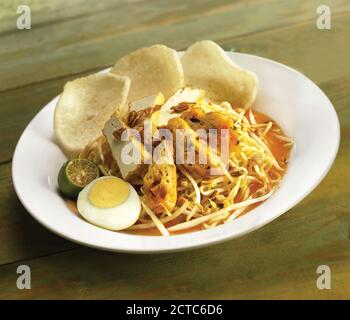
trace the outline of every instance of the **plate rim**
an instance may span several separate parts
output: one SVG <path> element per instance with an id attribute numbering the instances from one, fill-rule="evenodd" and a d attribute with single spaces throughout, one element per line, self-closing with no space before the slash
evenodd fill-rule
<path id="1" fill-rule="evenodd" d="M 231 57 L 238 55 L 247 56 L 254 59 L 263 60 L 288 70 L 303 77 L 319 90 L 332 107 L 331 111 L 335 117 L 336 133 L 336 143 L 333 152 L 325 169 L 319 177 L 313 181 L 312 186 L 304 193 L 289 205 L 283 208 L 279 214 L 264 220 L 247 229 L 237 233 L 227 234 L 218 232 L 217 239 L 207 239 L 203 237 L 201 243 L 191 244 L 190 242 L 185 245 L 175 246 L 167 248 L 138 248 L 140 249 L 114 246 L 103 246 L 89 242 L 83 241 L 58 231 L 45 222 L 45 219 L 39 218 L 22 198 L 20 188 L 17 184 L 16 174 L 15 169 L 18 158 L 19 148 L 27 130 L 36 118 L 56 99 L 58 99 L 59 94 L 46 103 L 27 125 L 18 140 L 13 155 L 11 167 L 12 182 L 17 196 L 20 201 L 28 213 L 37 221 L 46 228 L 55 234 L 60 236 L 66 239 L 85 246 L 106 251 L 130 253 L 158 253 L 182 251 L 204 247 L 237 238 L 256 230 L 276 219 L 307 197 L 322 181 L 328 173 L 332 166 L 336 158 L 339 149 L 341 136 L 339 119 L 336 110 L 328 97 L 321 88 L 305 75 L 293 68 L 276 61 L 267 58 L 245 53 L 241 53 L 225 51 Z M 209 230 L 204 230 L 196 232 L 168 236 L 173 239 L 180 238 L 184 238 L 189 235 L 193 235 L 197 233 L 203 234 L 214 229 L 218 230 L 226 225 L 222 225 Z M 133 235 L 129 235 L 138 237 L 159 239 L 164 237 Z M 107 72 L 111 68 L 106 68 L 98 72 Z M 180 55 L 184 52 L 178 52 Z"/>

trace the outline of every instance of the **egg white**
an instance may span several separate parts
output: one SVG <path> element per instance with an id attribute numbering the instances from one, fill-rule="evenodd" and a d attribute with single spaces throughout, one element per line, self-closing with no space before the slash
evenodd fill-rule
<path id="1" fill-rule="evenodd" d="M 111 208 L 99 208 L 94 206 L 89 200 L 89 194 L 91 189 L 96 182 L 101 179 L 111 178 L 109 177 L 101 177 L 91 182 L 79 193 L 77 201 L 77 207 L 80 214 L 89 222 L 95 225 L 109 230 L 116 231 L 125 229 L 133 225 L 138 220 L 141 210 L 141 205 L 139 197 L 134 188 L 129 183 L 129 194 L 127 199 L 123 203 Z"/>

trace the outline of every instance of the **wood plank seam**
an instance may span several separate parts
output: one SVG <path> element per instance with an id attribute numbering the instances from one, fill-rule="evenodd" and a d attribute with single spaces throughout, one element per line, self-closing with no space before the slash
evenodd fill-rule
<path id="1" fill-rule="evenodd" d="M 301 21 L 292 23 L 288 23 L 283 25 L 264 28 L 258 31 L 249 32 L 235 36 L 231 37 L 214 39 L 213 40 L 217 41 L 219 44 L 223 42 L 235 40 L 254 35 L 258 35 L 274 31 L 292 28 L 297 26 L 301 26 L 313 23 L 315 23 L 315 19 L 306 19 Z M 43 83 L 47 81 L 55 80 L 76 74 L 77 76 L 82 73 L 92 72 L 96 72 L 98 71 L 113 66 L 109 64 L 107 65 L 101 65 L 97 67 L 91 68 L 87 68 L 82 70 L 77 73 L 67 73 L 63 75 L 56 77 L 48 78 L 41 81 L 35 81 L 22 86 L 15 86 L 4 90 L 0 89 L 0 93 L 6 92 L 12 90 L 24 88 L 31 85 Z M 342 17 L 350 15 L 350 11 L 345 11 L 347 12 L 342 12 L 332 15 L 332 20 L 338 17 Z M 176 49 L 181 52 L 187 48 L 181 47 Z M 232 48 L 225 48 L 226 50 L 230 50 Z"/>
<path id="2" fill-rule="evenodd" d="M 289 29 L 291 28 L 304 26 L 310 24 L 314 24 L 316 20 L 316 15 L 315 18 L 311 18 L 300 21 L 293 23 L 286 24 L 282 24 L 278 26 L 267 27 L 264 29 L 257 31 L 248 32 L 243 34 L 231 37 L 216 39 L 219 41 L 223 41 L 238 40 L 238 39 L 250 36 L 258 35 L 265 32 L 267 33 L 273 31 L 277 31 L 277 30 L 281 31 L 285 29 Z M 348 11 L 336 13 L 332 15 L 332 19 L 341 18 L 348 16 L 350 16 L 350 10 Z"/>
<path id="3" fill-rule="evenodd" d="M 122 6 L 124 4 L 117 4 L 119 5 L 114 5 L 98 10 L 81 14 L 72 17 L 55 19 L 48 21 L 36 24 L 32 24 L 32 28 L 38 29 L 43 27 L 50 26 L 62 23 L 62 22 L 66 22 L 75 20 L 87 17 L 94 16 L 94 15 L 116 9 Z M 10 29 L 1 32 L 0 30 L 0 36 L 10 35 L 15 33 L 19 31 L 16 29 Z M 15 19 L 18 17 L 14 18 Z"/>
<path id="4" fill-rule="evenodd" d="M 86 248 L 87 247 L 79 246 L 77 243 L 77 247 L 68 249 L 60 250 L 41 255 L 34 256 L 29 258 L 20 259 L 5 263 L 0 264 L 0 267 L 2 267 L 14 265 L 27 264 L 25 263 L 29 260 L 35 260 L 43 258 L 60 254 L 75 250 L 82 249 Z"/>

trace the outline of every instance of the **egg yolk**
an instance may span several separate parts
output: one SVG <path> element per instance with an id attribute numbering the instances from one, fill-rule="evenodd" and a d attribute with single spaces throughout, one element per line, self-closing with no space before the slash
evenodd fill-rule
<path id="1" fill-rule="evenodd" d="M 109 208 L 117 206 L 124 202 L 128 197 L 130 189 L 129 184 L 118 178 L 113 177 L 107 178 L 96 181 L 92 187 L 89 193 L 89 200 L 94 207 L 105 208 Z"/>

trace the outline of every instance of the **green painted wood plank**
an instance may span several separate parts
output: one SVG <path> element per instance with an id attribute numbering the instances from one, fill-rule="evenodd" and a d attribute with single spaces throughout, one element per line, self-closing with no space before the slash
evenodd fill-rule
<path id="1" fill-rule="evenodd" d="M 308 23 L 251 35 L 236 39 L 227 38 L 219 42 L 228 50 L 232 48 L 270 58 L 287 64 L 303 72 L 317 83 L 327 82 L 344 77 L 344 83 L 337 83 L 339 94 L 349 89 L 349 82 L 346 77 L 349 72 L 345 66 L 350 65 L 350 44 L 342 40 L 350 34 L 350 24 L 346 22 L 350 19 L 350 15 L 346 15 L 333 19 L 333 30 L 329 32 L 316 29 L 313 21 Z M 21 133 L 30 120 L 46 103 L 60 92 L 65 82 L 80 75 L 76 75 L 48 81 L 0 93 L 0 138 L 0 158 L 0 162 L 10 161 L 16 143 Z"/>
<path id="2" fill-rule="evenodd" d="M 306 1 L 297 0 L 249 1 L 234 2 L 227 0 L 195 0 L 186 2 L 173 0 L 156 0 L 137 2 L 120 2 L 119 6 L 98 10 L 93 14 L 73 15 L 80 9 L 74 6 L 72 10 L 73 14 L 66 19 L 60 19 L 55 23 L 40 23 L 44 18 L 39 18 L 39 26 L 25 31 L 18 31 L 3 34 L 1 38 L 0 55 L 0 91 L 36 82 L 81 72 L 87 70 L 112 65 L 118 57 L 137 48 L 155 43 L 164 43 L 177 49 L 184 48 L 196 40 L 207 38 L 216 40 L 225 39 L 297 23 L 308 20 L 315 26 L 316 7 L 320 4 L 318 0 Z M 347 0 L 328 1 L 322 2 L 331 5 L 333 15 L 350 11 L 350 4 Z M 38 11 L 38 15 L 55 16 L 55 10 L 62 7 L 62 3 L 55 1 L 53 6 L 34 7 L 34 12 Z M 112 5 L 108 0 L 105 7 Z M 5 31 L 9 27 L 6 21 Z M 69 7 L 64 12 L 69 11 Z"/>
<path id="3" fill-rule="evenodd" d="M 47 25 L 48 24 L 58 24 L 69 19 L 75 19 L 93 15 L 99 12 L 114 10 L 119 9 L 126 5 L 131 3 L 136 4 L 141 2 L 145 2 L 145 0 L 105 0 L 101 1 L 89 0 L 76 0 L 67 2 L 63 0 L 28 0 L 24 1 L 20 0 L 2 0 L 0 4 L 0 34 L 17 32 L 16 23 L 18 17 L 17 10 L 18 6 L 25 5 L 30 7 L 32 20 L 32 27 L 39 28 Z"/>
<path id="4" fill-rule="evenodd" d="M 1 222 L 0 229 L 0 265 L 2 264 L 24 259 L 30 257 L 36 257 L 55 252 L 74 248 L 78 246 L 55 235 L 37 223 L 28 213 L 21 204 L 18 199 L 13 187 L 11 175 L 11 163 L 0 165 L 0 218 Z"/>
<path id="5" fill-rule="evenodd" d="M 70 76 L 28 86 L 0 93 L 0 163 L 6 162 L 11 160 L 17 142 L 22 132 L 30 121 L 40 109 L 48 103 L 52 99 L 61 92 L 63 87 L 66 82 L 80 76 L 85 76 L 87 73 L 81 73 L 78 75 Z"/>
<path id="6" fill-rule="evenodd" d="M 332 30 L 319 30 L 316 26 L 314 21 L 300 23 L 292 26 L 279 29 L 237 38 L 229 38 L 220 40 L 221 45 L 226 49 L 237 48 L 239 52 L 244 52 L 272 59 L 279 62 L 286 64 L 300 71 L 318 83 L 326 82 L 330 79 L 348 75 L 348 70 L 345 66 L 350 65 L 350 44 L 346 40 L 350 34 L 350 14 L 348 13 L 332 18 Z"/>

